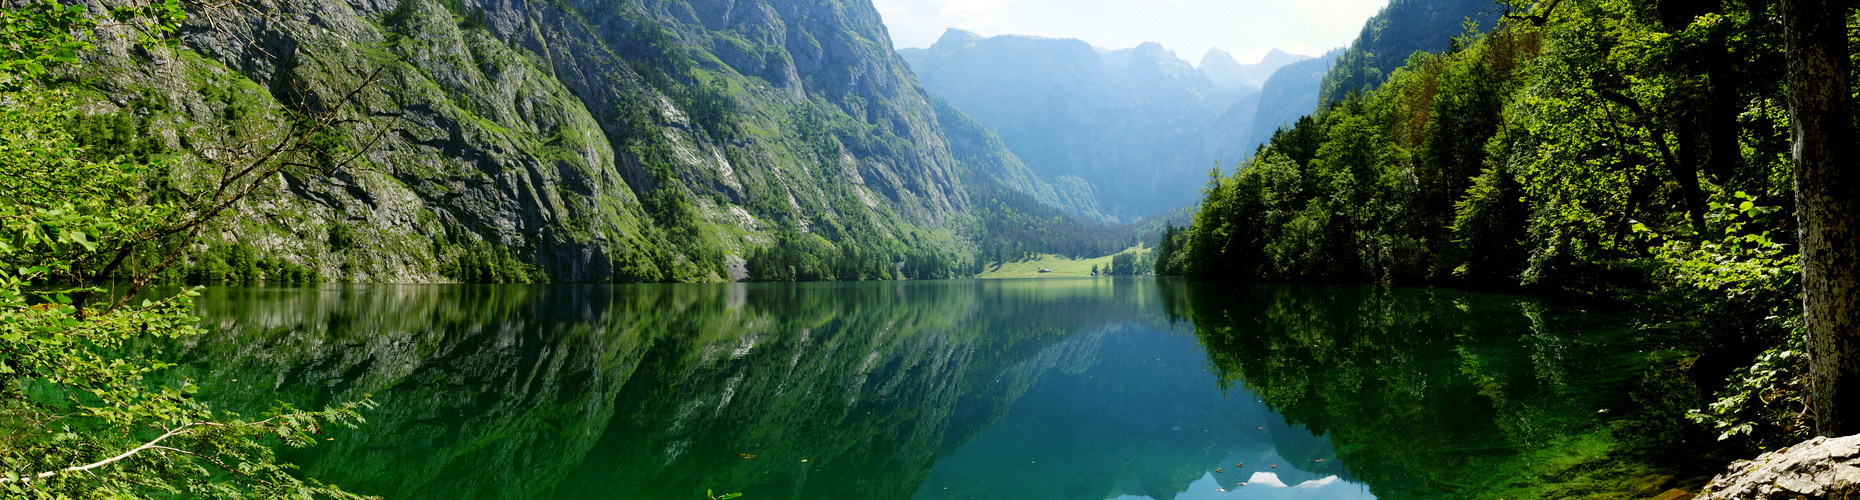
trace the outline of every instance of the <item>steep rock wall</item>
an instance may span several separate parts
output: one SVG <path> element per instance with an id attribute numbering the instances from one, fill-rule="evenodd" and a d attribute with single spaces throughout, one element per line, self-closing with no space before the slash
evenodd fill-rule
<path id="1" fill-rule="evenodd" d="M 359 119 L 317 139 L 332 153 L 286 173 L 238 207 L 238 214 L 208 234 L 202 246 L 248 245 L 261 254 L 312 267 L 326 279 L 372 281 L 459 281 L 470 263 L 500 261 L 527 270 L 530 278 L 563 281 L 702 281 L 728 278 L 727 267 L 782 228 L 819 233 L 833 242 L 871 242 L 960 253 L 967 243 L 951 229 L 968 216 L 958 173 L 925 93 L 893 51 L 877 14 L 867 1 L 676 1 L 364 0 L 324 2 L 282 0 L 251 3 L 236 9 L 194 12 L 175 49 L 147 49 L 109 33 L 73 76 L 88 82 L 89 116 L 126 116 L 163 146 L 169 164 L 153 182 L 176 196 L 194 196 L 214 182 L 222 145 L 271 144 L 285 133 L 278 125 L 294 114 L 331 106 L 378 68 L 379 80 L 364 86 L 348 109 Z M 348 169 L 326 168 L 353 153 L 360 154 Z"/>

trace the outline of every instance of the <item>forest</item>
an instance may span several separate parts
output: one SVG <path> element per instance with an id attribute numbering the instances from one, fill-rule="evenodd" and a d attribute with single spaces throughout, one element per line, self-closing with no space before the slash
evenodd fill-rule
<path id="1" fill-rule="evenodd" d="M 1282 129 L 1233 171 L 1212 170 L 1192 225 L 1164 233 L 1156 271 L 1202 281 L 1277 281 L 1418 284 L 1539 292 L 1621 305 L 1633 309 L 1640 326 L 1699 356 L 1683 369 L 1709 398 L 1688 417 L 1740 446 L 1761 450 L 1842 428 L 1831 397 L 1810 398 L 1811 378 L 1829 388 L 1821 363 L 1841 359 L 1836 346 L 1811 352 L 1811 338 L 1828 339 L 1843 319 L 1809 321 L 1804 314 L 1804 235 L 1814 235 L 1838 259 L 1823 265 L 1835 286 L 1853 272 L 1852 242 L 1824 236 L 1852 237 L 1852 174 L 1829 175 L 1823 163 L 1804 163 L 1790 148 L 1814 147 L 1815 133 L 1792 133 L 1792 111 L 1803 121 L 1807 85 L 1796 77 L 1804 41 L 1787 39 L 1790 16 L 1785 3 L 1591 0 L 1517 4 L 1492 26 L 1469 22 L 1445 48 L 1412 54 L 1380 84 L 1332 94 L 1316 113 Z M 1849 38 L 1835 39 L 1839 70 L 1814 76 L 1851 100 Z M 1808 17 L 1831 17 L 1832 33 L 1856 26 L 1850 5 L 1833 3 Z M 1808 291 L 1808 311 L 1823 303 L 1852 304 L 1852 296 Z M 1833 135 L 1837 158 L 1851 159 L 1852 135 Z M 1850 130 L 1853 114 L 1841 107 L 1833 119 Z"/>

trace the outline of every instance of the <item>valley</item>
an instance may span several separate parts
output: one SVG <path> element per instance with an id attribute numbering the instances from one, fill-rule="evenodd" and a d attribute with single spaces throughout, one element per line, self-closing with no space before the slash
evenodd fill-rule
<path id="1" fill-rule="evenodd" d="M 23 0 L 0 2 L 0 495 L 9 498 L 469 498 L 1182 500 L 1472 498 L 1706 499 L 1855 497 L 1860 375 L 1860 144 L 1854 2 L 1645 0 L 1027 1 L 914 0 Z"/>

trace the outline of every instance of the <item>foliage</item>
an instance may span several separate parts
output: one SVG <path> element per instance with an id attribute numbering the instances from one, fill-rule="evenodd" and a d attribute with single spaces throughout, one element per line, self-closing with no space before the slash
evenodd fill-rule
<path id="1" fill-rule="evenodd" d="M 261 255 L 249 245 L 241 244 L 209 246 L 206 250 L 195 255 L 191 265 L 184 267 L 171 267 L 161 274 L 162 281 L 203 284 L 208 283 L 237 282 L 304 283 L 321 281 L 317 271 L 277 257 Z"/>
<path id="2" fill-rule="evenodd" d="M 548 281 L 548 275 L 539 267 L 521 260 L 506 246 L 483 242 L 471 242 L 458 244 L 436 246 L 435 253 L 441 256 L 439 274 L 462 283 L 531 283 Z"/>
<path id="3" fill-rule="evenodd" d="M 1738 368 L 1729 379 L 1730 383 L 1706 409 L 1689 411 L 1686 416 L 1695 423 L 1709 425 L 1719 432 L 1720 441 L 1747 435 L 1757 442 L 1760 449 L 1793 444 L 1809 437 L 1812 429 L 1805 417 L 1807 405 L 1806 394 L 1805 346 L 1797 339 L 1791 345 L 1774 348 L 1759 355 L 1753 365 Z"/>
<path id="4" fill-rule="evenodd" d="M 1182 250 L 1187 240 L 1188 233 L 1182 228 L 1178 228 L 1171 222 L 1166 222 L 1165 227 L 1154 255 L 1154 265 L 1153 272 L 1158 275 L 1181 275 L 1185 264 L 1185 254 Z"/>
<path id="5" fill-rule="evenodd" d="M 42 0 L 0 10 L 0 91 L 19 91 L 31 86 L 34 80 L 45 77 L 50 67 L 76 62 L 78 53 L 92 47 L 89 38 L 98 21 L 87 16 L 84 5 L 65 5 L 49 0 Z M 142 44 L 172 44 L 174 39 L 165 35 L 173 34 L 186 14 L 179 0 L 152 0 L 114 7 L 109 10 L 109 19 L 114 25 L 131 28 Z"/>
<path id="6" fill-rule="evenodd" d="M 980 219 L 984 228 L 977 259 L 986 264 L 997 264 L 1023 260 L 1041 254 L 1057 254 L 1077 259 L 1107 255 L 1132 245 L 1137 236 L 1135 227 L 1124 224 L 1113 224 L 1089 220 L 1064 212 L 1042 203 L 1030 195 L 1010 189 L 991 179 L 981 178 L 964 178 L 964 186 L 970 198 L 970 211 Z"/>
<path id="7" fill-rule="evenodd" d="M 1367 20 L 1355 41 L 1337 59 L 1324 76 L 1321 86 L 1319 103 L 1335 102 L 1354 91 L 1368 92 L 1385 83 L 1396 69 L 1402 66 L 1409 55 L 1417 51 L 1432 51 L 1448 46 L 1461 23 L 1476 18 L 1487 21 L 1494 6 L 1493 0 L 1448 0 L 1444 1 L 1396 0 L 1391 2 L 1376 15 Z"/>
<path id="8" fill-rule="evenodd" d="M 1280 132 L 1239 170 L 1213 173 L 1181 250 L 1181 272 L 1194 279 L 1416 282 L 1491 287 L 1524 287 L 1627 301 L 1639 307 L 1641 324 L 1673 335 L 1700 357 L 1687 374 L 1709 392 L 1726 376 L 1736 377 L 1716 404 L 1694 416 L 1762 447 L 1802 430 L 1782 408 L 1799 396 L 1789 343 L 1799 341 L 1798 285 L 1787 122 L 1783 107 L 1780 32 L 1774 5 L 1587 0 L 1542 3 L 1483 34 L 1470 29 L 1437 53 L 1414 53 L 1366 93 L 1336 89 L 1317 113 Z M 1337 71 L 1372 73 L 1346 56 Z"/>
<path id="9" fill-rule="evenodd" d="M 664 145 L 636 147 L 634 151 L 651 174 L 653 189 L 642 194 L 641 201 L 646 213 L 654 223 L 654 233 L 683 251 L 689 262 L 678 261 L 670 252 L 659 253 L 657 266 L 684 275 L 698 275 L 707 273 L 719 277 L 729 275 L 724 268 L 724 252 L 702 229 L 697 209 L 680 189 L 675 181 L 670 151 Z"/>
<path id="10" fill-rule="evenodd" d="M 1654 280 L 1661 286 L 1647 301 L 1661 305 L 1653 317 L 1670 320 L 1661 327 L 1686 331 L 1690 336 L 1712 344 L 1771 346 L 1747 366 L 1738 367 L 1728 374 L 1726 387 L 1705 408 L 1689 411 L 1687 418 L 1720 431 L 1719 440 L 1741 437 L 1760 450 L 1793 443 L 1809 437 L 1810 428 L 1806 406 L 1806 351 L 1797 294 L 1801 272 L 1798 253 L 1772 237 L 1773 229 L 1787 222 L 1780 208 L 1756 205 L 1757 197 L 1740 192 L 1734 194 L 1737 204 L 1712 202 L 1707 220 L 1714 227 L 1721 227 L 1725 237 L 1717 241 L 1668 240 L 1656 250 Z M 1637 233 L 1650 234 L 1654 231 L 1642 225 L 1634 227 Z"/>
<path id="11" fill-rule="evenodd" d="M 288 494 L 354 498 L 337 488 L 292 475 L 264 439 L 277 439 L 291 447 L 310 446 L 323 427 L 355 424 L 367 402 L 350 403 L 307 413 L 283 404 L 256 418 L 218 412 L 191 398 L 192 386 L 148 388 L 142 377 L 170 365 L 158 361 L 115 357 L 126 342 L 146 336 L 173 338 L 197 334 L 189 300 L 197 291 L 152 298 L 127 307 L 107 308 L 74 300 L 77 293 L 106 293 L 96 285 L 64 285 L 55 278 L 73 273 L 72 260 L 116 240 L 132 238 L 174 213 L 169 207 L 137 203 L 139 164 L 89 160 L 64 128 L 67 102 L 56 92 L 30 88 L 10 93 L 0 126 L 7 140 L 0 144 L 0 223 L 6 234 L 0 245 L 0 355 L 0 461 L 5 489 L 13 494 L 50 498 L 118 492 L 164 493 L 217 498 L 271 497 Z M 108 460 L 128 451 L 128 458 Z"/>
<path id="12" fill-rule="evenodd" d="M 782 231 L 770 247 L 753 251 L 746 262 L 751 281 L 849 281 L 899 279 L 940 279 L 973 275 L 973 271 L 964 261 L 956 257 L 928 250 L 911 250 L 901 253 L 888 249 L 861 245 L 850 242 L 833 243 L 816 234 Z"/>
<path id="13" fill-rule="evenodd" d="M 156 158 L 126 154 L 107 155 L 109 149 L 83 145 L 82 134 L 96 132 L 70 117 L 71 101 L 65 93 L 38 86 L 48 64 L 71 60 L 97 24 L 81 16 L 82 7 L 67 9 L 49 3 L 0 12 L 0 79 L 9 85 L 0 91 L 0 220 L 0 487 L 10 496 L 49 498 L 168 496 L 211 498 L 263 498 L 296 497 L 359 498 L 334 486 L 299 476 L 275 457 L 274 443 L 299 448 L 316 444 L 323 429 L 362 422 L 359 411 L 372 406 L 366 399 L 306 412 L 281 403 L 255 417 L 218 411 L 191 397 L 198 387 L 188 381 L 157 387 L 144 378 L 171 365 L 146 356 L 122 357 L 125 345 L 140 338 L 177 338 L 200 333 L 190 302 L 199 289 L 149 295 L 133 304 L 122 290 L 102 287 L 131 250 L 192 215 L 176 204 L 152 201 L 140 181 Z M 140 29 L 145 38 L 171 32 L 180 20 L 179 2 L 135 4 L 112 12 L 115 23 Z"/>
<path id="14" fill-rule="evenodd" d="M 1135 275 L 1151 270 L 1155 266 L 1146 259 L 1150 254 L 1133 251 L 1127 251 L 1114 254 L 1109 266 L 1103 270 L 1103 274 L 1112 275 Z"/>

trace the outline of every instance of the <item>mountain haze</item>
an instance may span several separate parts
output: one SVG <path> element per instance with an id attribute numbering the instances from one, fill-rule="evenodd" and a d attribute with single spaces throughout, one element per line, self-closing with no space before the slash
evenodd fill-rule
<path id="1" fill-rule="evenodd" d="M 1042 205 L 1090 218 L 1101 219 L 1106 217 L 1098 211 L 1096 195 L 1091 184 L 1073 176 L 1059 175 L 1051 183 L 1036 175 L 1016 156 L 1005 145 L 998 136 L 966 114 L 952 107 L 944 100 L 932 97 L 932 101 L 940 124 L 946 135 L 953 155 L 962 169 L 966 185 L 974 186 L 991 184 L 1030 196 Z"/>
<path id="2" fill-rule="evenodd" d="M 1215 84 L 1231 87 L 1262 87 L 1268 78 L 1285 65 L 1310 59 L 1313 57 L 1287 53 L 1275 48 L 1270 50 L 1259 62 L 1248 64 L 1241 64 L 1229 53 L 1217 48 L 1211 48 L 1203 57 L 1196 67 L 1206 73 Z"/>
<path id="3" fill-rule="evenodd" d="M 1007 35 L 986 38 L 953 28 L 930 48 L 899 50 L 927 89 L 996 133 L 1004 144 L 1042 180 L 1076 177 L 1092 185 L 1100 212 L 1124 221 L 1178 207 L 1198 194 L 1202 174 L 1213 161 L 1239 158 L 1196 158 L 1216 132 L 1227 128 L 1221 117 L 1246 100 L 1252 89 L 1218 86 L 1206 74 L 1155 42 L 1118 50 L 1099 49 L 1079 40 Z"/>
<path id="4" fill-rule="evenodd" d="M 1301 117 L 1314 114 L 1319 106 L 1319 95 L 1323 79 L 1343 49 L 1336 49 L 1319 58 L 1309 59 L 1286 65 L 1274 73 L 1262 87 L 1260 94 L 1260 105 L 1252 121 L 1243 146 L 1249 155 L 1255 148 L 1271 139 L 1274 132 L 1283 127 L 1292 125 Z"/>

